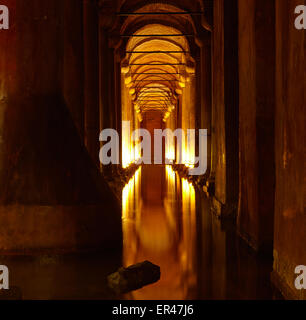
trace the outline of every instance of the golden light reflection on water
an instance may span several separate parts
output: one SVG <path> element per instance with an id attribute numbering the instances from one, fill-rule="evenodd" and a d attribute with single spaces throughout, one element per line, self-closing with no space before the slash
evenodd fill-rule
<path id="1" fill-rule="evenodd" d="M 161 267 L 161 280 L 157 283 L 137 291 L 132 292 L 128 297 L 134 299 L 184 299 L 193 298 L 193 293 L 197 282 L 195 266 L 196 259 L 196 212 L 194 187 L 186 180 L 180 179 L 170 166 L 143 166 L 136 173 L 123 190 L 122 199 L 123 239 L 124 243 L 123 260 L 124 267 L 146 260 L 153 262 Z"/>

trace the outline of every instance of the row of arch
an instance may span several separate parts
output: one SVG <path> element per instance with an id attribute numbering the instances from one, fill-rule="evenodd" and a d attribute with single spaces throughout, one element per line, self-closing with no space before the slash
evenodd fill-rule
<path id="1" fill-rule="evenodd" d="M 155 2 L 137 7 L 135 4 L 135 10 L 122 6 L 114 19 L 113 24 L 109 31 L 115 42 L 115 50 L 120 53 L 121 81 L 122 98 L 121 102 L 122 120 L 131 121 L 133 130 L 139 128 L 143 119 L 148 112 L 160 113 L 165 127 L 172 129 L 181 128 L 186 130 L 195 128 L 196 98 L 196 59 L 201 41 L 199 36 L 206 32 L 205 25 L 209 30 L 206 20 L 203 6 L 196 5 L 188 9 L 183 9 L 177 4 Z M 135 143 L 129 141 L 129 132 L 122 131 L 122 154 L 128 155 L 127 159 L 122 159 L 125 168 L 140 156 L 140 152 Z M 192 165 L 195 155 L 195 147 L 186 145 L 182 148 L 183 157 L 187 166 Z M 170 161 L 175 159 L 174 145 L 166 152 Z"/>

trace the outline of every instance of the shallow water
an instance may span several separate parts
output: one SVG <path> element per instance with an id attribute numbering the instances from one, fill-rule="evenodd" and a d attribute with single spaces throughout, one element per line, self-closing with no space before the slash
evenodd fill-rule
<path id="1" fill-rule="evenodd" d="M 271 299 L 280 297 L 270 287 L 270 273 L 272 269 L 272 261 L 258 256 L 236 236 L 234 227 L 222 224 L 210 211 L 210 202 L 203 193 L 197 190 L 186 180 L 179 177 L 170 166 L 142 166 L 122 191 L 123 252 L 111 254 L 102 253 L 58 256 L 0 256 L 0 263 L 8 266 L 10 270 L 10 285 L 19 287 L 24 299 L 112 299 L 121 298 L 110 293 L 106 286 L 106 276 L 115 271 L 122 265 L 127 266 L 147 260 L 159 265 L 161 269 L 161 278 L 159 282 L 126 295 L 124 299 Z"/>
<path id="2" fill-rule="evenodd" d="M 161 280 L 157 283 L 127 295 L 127 299 L 271 299 L 273 294 L 270 284 L 270 273 L 272 269 L 272 261 L 257 257 L 236 235 L 233 227 L 222 225 L 221 221 L 210 212 L 210 203 L 205 194 L 196 190 L 187 180 L 180 178 L 171 166 L 142 166 L 123 190 L 123 225 L 124 245 L 123 258 L 125 267 L 141 261 L 148 260 L 161 267 Z"/>

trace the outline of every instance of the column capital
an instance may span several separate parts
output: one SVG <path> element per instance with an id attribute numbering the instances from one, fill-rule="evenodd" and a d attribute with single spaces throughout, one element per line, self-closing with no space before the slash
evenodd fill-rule
<path id="1" fill-rule="evenodd" d="M 189 58 L 186 62 L 186 72 L 188 76 L 194 76 L 195 74 L 195 72 L 196 66 L 194 61 L 190 59 Z"/>

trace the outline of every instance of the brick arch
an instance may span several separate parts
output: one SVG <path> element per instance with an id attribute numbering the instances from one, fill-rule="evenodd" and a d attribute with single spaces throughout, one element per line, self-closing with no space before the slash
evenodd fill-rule
<path id="1" fill-rule="evenodd" d="M 203 0 L 190 1 L 188 0 L 147 0 L 146 5 L 152 4 L 165 5 L 171 5 L 179 8 L 182 10 L 187 11 L 204 10 L 204 5 Z M 133 11 L 137 10 L 142 7 L 143 7 L 143 1 L 141 0 L 119 0 L 118 8 L 122 11 Z"/>

